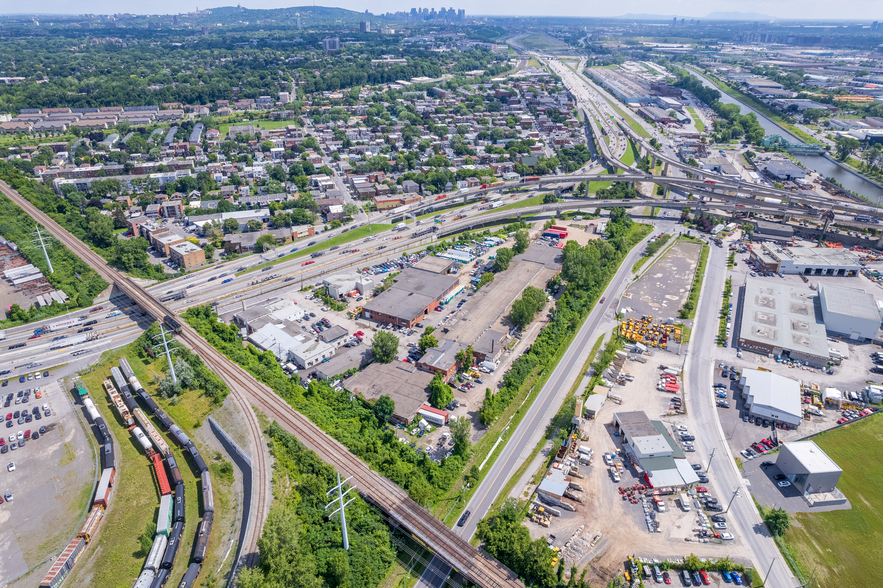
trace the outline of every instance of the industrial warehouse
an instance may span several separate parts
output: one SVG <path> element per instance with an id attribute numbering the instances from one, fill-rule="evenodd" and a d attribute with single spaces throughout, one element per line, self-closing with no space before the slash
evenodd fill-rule
<path id="1" fill-rule="evenodd" d="M 796 428 L 802 421 L 803 414 L 802 409 L 800 385 L 797 381 L 766 371 L 751 369 L 743 369 L 739 382 L 742 397 L 745 401 L 745 406 L 749 413 L 749 417 L 766 420 L 772 423 L 779 423 L 787 425 L 791 428 Z"/>
<path id="2" fill-rule="evenodd" d="M 363 317 L 377 322 L 412 328 L 459 286 L 458 277 L 412 268 L 404 269 L 396 278 L 393 285 L 387 290 L 365 305 L 363 309 Z"/>
<path id="3" fill-rule="evenodd" d="M 644 411 L 628 411 L 614 413 L 614 429 L 619 431 L 623 438 L 622 446 L 629 458 L 650 487 L 655 489 L 684 487 L 699 481 L 697 474 L 687 460 L 683 450 L 679 447 L 660 421 L 651 421 Z"/>
<path id="4" fill-rule="evenodd" d="M 778 272 L 785 274 L 802 274 L 808 276 L 835 276 L 856 277 L 862 268 L 854 253 L 845 249 L 834 248 L 784 247 L 774 243 L 763 242 L 759 247 L 752 248 L 750 256 L 751 260 L 756 263 L 760 270 Z"/>

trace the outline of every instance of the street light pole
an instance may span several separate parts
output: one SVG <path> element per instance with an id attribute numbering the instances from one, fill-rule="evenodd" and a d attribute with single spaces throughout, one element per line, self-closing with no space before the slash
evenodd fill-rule
<path id="1" fill-rule="evenodd" d="M 708 465 L 706 468 L 706 473 L 710 472 L 710 467 L 714 457 L 715 456 L 716 448 L 713 448 L 712 453 L 709 459 Z"/>
<path id="2" fill-rule="evenodd" d="M 733 494 L 724 513 L 724 514 L 728 513 L 729 509 L 731 506 L 736 497 L 740 496 L 740 491 L 738 487 L 734 489 Z"/>

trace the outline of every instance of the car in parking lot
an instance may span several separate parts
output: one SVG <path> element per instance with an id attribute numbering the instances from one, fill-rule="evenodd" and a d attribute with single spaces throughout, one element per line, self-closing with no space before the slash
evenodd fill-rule
<path id="1" fill-rule="evenodd" d="M 780 481 L 776 484 L 781 488 L 783 488 L 791 486 L 791 482 L 786 480 L 782 480 L 784 481 Z"/>
<path id="2" fill-rule="evenodd" d="M 743 581 L 742 578 L 738 572 L 731 572 L 731 577 L 734 584 L 739 586 L 743 585 Z M 722 537 L 723 539 L 723 535 L 730 535 L 730 540 L 732 539 L 732 535 L 728 534 L 723 534 Z"/>
<path id="3" fill-rule="evenodd" d="M 724 516 L 720 515 L 712 515 L 710 518 L 711 521 L 716 522 L 726 522 L 726 518 Z"/>

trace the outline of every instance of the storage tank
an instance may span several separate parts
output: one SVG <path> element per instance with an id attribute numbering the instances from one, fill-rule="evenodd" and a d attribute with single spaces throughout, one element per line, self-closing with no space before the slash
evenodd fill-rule
<path id="1" fill-rule="evenodd" d="M 131 430 L 136 439 L 146 452 L 152 445 L 150 441 L 141 429 L 141 428 L 136 426 Z"/>
<path id="2" fill-rule="evenodd" d="M 84 398 L 84 405 L 90 417 L 93 422 L 100 417 L 100 413 L 97 410 L 95 406 L 93 401 L 89 398 Z"/>

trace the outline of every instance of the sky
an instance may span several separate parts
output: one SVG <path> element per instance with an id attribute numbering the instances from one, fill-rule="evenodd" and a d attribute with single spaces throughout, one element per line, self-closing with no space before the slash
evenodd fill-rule
<path id="1" fill-rule="evenodd" d="M 408 10 L 412 7 L 446 8 L 464 9 L 471 15 L 577 16 L 617 16 L 627 14 L 658 14 L 700 19 L 713 12 L 751 12 L 769 15 L 778 18 L 883 20 L 883 1 L 875 0 L 668 0 L 663 4 L 655 0 L 627 0 L 623 2 L 576 2 L 541 3 L 534 0 L 483 0 L 476 2 L 441 0 L 438 5 L 410 0 L 375 0 L 369 3 L 362 0 L 326 0 L 316 4 L 344 8 L 361 12 L 367 9 L 376 14 Z M 83 13 L 106 14 L 121 12 L 171 14 L 218 6 L 236 5 L 237 0 L 154 0 L 147 5 L 141 0 L 83 0 L 73 3 L 68 0 L 42 0 L 38 3 L 27 5 L 28 9 L 41 13 Z M 242 5 L 248 8 L 278 8 L 310 4 L 309 0 L 305 2 L 277 0 L 240 0 Z M 20 12 L 11 8 L 13 3 L 1 2 L 0 13 Z"/>

